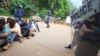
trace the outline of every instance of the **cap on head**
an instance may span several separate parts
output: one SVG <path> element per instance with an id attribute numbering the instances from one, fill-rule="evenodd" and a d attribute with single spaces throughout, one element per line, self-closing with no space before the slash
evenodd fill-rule
<path id="1" fill-rule="evenodd" d="M 21 5 L 18 6 L 21 8 L 23 8 L 23 6 Z"/>

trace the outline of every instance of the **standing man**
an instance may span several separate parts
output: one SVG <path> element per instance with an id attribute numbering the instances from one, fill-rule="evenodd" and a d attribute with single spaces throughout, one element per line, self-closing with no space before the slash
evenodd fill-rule
<path id="1" fill-rule="evenodd" d="M 78 41 L 77 39 L 79 38 L 79 31 L 82 25 L 82 23 L 81 22 L 77 22 L 74 27 L 75 31 L 74 30 L 74 35 L 72 41 L 72 43 L 68 46 L 66 46 L 64 47 L 70 49 L 76 46 Z"/>
<path id="2" fill-rule="evenodd" d="M 75 52 L 75 56 L 97 56 L 98 54 L 98 52 L 100 48 L 100 13 L 98 13 L 95 15 L 91 18 L 90 18 L 83 23 L 85 24 L 81 27 L 80 32 L 80 36 L 79 41 L 77 45 L 76 51 Z"/>
<path id="3" fill-rule="evenodd" d="M 16 17 L 19 18 L 17 20 L 20 25 L 22 21 L 22 17 L 24 16 L 24 10 L 22 5 L 18 5 L 20 6 L 16 9 L 15 10 L 14 12 Z"/>
<path id="4" fill-rule="evenodd" d="M 47 24 L 47 28 L 51 27 L 50 26 L 49 24 L 51 17 L 51 11 L 49 9 L 47 16 L 47 18 L 45 22 Z"/>

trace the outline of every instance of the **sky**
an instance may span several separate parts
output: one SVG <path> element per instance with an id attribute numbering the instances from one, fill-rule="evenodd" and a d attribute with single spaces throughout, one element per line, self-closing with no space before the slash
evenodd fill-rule
<path id="1" fill-rule="evenodd" d="M 71 0 L 71 1 L 75 6 L 79 8 L 82 4 L 82 0 Z"/>

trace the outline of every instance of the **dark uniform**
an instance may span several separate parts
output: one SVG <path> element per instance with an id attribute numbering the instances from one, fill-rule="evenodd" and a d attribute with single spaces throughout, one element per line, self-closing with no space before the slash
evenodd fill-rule
<path id="1" fill-rule="evenodd" d="M 95 15 L 95 20 L 90 22 L 91 21 L 85 21 L 84 24 L 85 24 L 87 29 L 90 29 L 95 30 L 90 32 L 84 33 L 84 35 L 80 36 L 80 38 L 76 49 L 75 56 L 97 56 L 98 54 L 98 53 L 100 46 L 100 13 L 99 13 Z"/>

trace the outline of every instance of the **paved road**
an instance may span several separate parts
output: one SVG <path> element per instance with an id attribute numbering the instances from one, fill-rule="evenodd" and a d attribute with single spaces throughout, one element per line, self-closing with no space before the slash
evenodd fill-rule
<path id="1" fill-rule="evenodd" d="M 38 24 L 40 24 L 40 26 L 41 32 L 36 32 L 36 33 L 35 37 L 31 37 L 28 41 L 28 39 L 24 39 L 24 42 L 22 43 L 14 42 L 12 47 L 6 51 L 4 52 L 0 52 L 0 56 L 72 56 L 73 54 L 73 52 L 71 50 L 63 48 L 66 46 L 64 45 L 68 45 L 71 41 L 71 34 L 70 27 L 66 25 L 67 26 L 63 25 L 55 24 L 51 23 L 51 28 L 45 28 L 46 25 L 42 22 Z"/>

